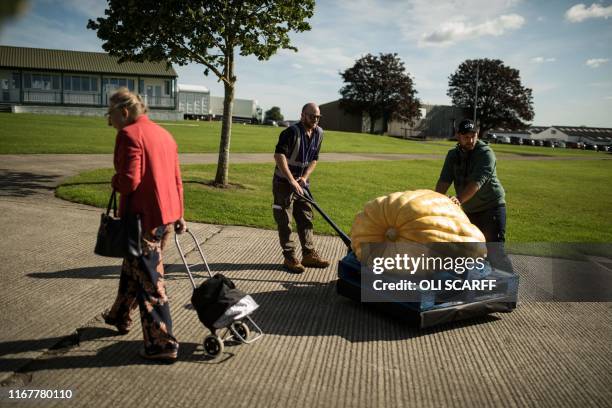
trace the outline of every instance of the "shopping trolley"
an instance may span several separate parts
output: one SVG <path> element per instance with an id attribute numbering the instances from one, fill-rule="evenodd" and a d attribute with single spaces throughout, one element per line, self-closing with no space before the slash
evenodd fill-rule
<path id="1" fill-rule="evenodd" d="M 204 338 L 203 344 L 204 352 L 207 356 L 216 357 L 223 353 L 225 342 L 234 341 L 240 343 L 249 344 L 261 339 L 264 333 L 249 315 L 259 306 L 250 296 L 236 288 L 232 281 L 221 274 L 212 274 L 206 259 L 194 234 L 188 228 L 185 233 L 190 235 L 201 258 L 209 277 L 197 288 L 191 269 L 199 264 L 189 265 L 179 241 L 179 236 L 175 233 L 175 241 L 177 248 L 185 267 L 194 290 L 191 300 L 192 305 L 197 312 L 201 322 L 212 332 Z M 222 335 L 217 335 L 217 330 L 223 330 Z M 251 337 L 254 332 L 255 337 Z"/>

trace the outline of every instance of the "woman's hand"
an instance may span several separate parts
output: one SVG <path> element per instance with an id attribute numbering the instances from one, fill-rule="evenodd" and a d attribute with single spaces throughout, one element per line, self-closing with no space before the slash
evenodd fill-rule
<path id="1" fill-rule="evenodd" d="M 180 218 L 180 219 L 175 222 L 174 227 L 175 231 L 177 234 L 181 234 L 187 231 L 187 226 L 185 221 L 183 217 Z"/>

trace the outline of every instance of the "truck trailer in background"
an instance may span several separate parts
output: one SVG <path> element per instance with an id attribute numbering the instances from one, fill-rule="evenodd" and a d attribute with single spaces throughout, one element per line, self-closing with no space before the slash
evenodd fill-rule
<path id="1" fill-rule="evenodd" d="M 221 120 L 223 116 L 223 104 L 224 98 L 210 95 L 210 90 L 204 86 L 198 85 L 188 85 L 178 84 L 178 108 L 179 112 L 183 113 L 185 119 L 200 120 Z M 261 123 L 263 119 L 263 113 L 256 100 L 244 99 L 235 98 L 234 101 L 232 121 L 239 123 Z"/>
<path id="2" fill-rule="evenodd" d="M 188 85 L 178 84 L 178 110 L 183 113 L 185 119 L 193 119 L 206 120 L 210 114 L 210 91 L 205 86 L 197 85 Z"/>
<path id="3" fill-rule="evenodd" d="M 233 104 L 232 121 L 239 123 L 262 123 L 263 117 L 262 109 L 258 105 L 256 100 L 234 98 Z M 221 120 L 223 115 L 223 109 L 224 97 L 210 96 L 210 109 L 211 119 L 216 120 Z"/>

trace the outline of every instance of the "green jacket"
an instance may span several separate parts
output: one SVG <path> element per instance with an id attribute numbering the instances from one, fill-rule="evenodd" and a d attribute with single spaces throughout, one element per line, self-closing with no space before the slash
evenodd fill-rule
<path id="1" fill-rule="evenodd" d="M 440 176 L 440 181 L 454 184 L 457 194 L 461 193 L 468 183 L 473 181 L 478 184 L 479 189 L 475 195 L 469 200 L 462 204 L 462 207 L 466 213 L 472 213 L 487 210 L 505 204 L 505 192 L 496 174 L 496 159 L 493 151 L 488 144 L 480 140 L 478 140 L 474 149 L 469 152 L 464 152 L 458 144 L 455 148 L 449 151 L 446 157 Z"/>

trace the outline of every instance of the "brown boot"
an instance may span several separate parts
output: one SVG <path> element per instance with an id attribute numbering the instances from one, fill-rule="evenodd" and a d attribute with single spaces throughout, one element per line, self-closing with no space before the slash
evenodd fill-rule
<path id="1" fill-rule="evenodd" d="M 293 273 L 300 274 L 304 272 L 305 268 L 297 259 L 293 258 L 285 258 L 284 265 L 289 271 Z"/>
<path id="2" fill-rule="evenodd" d="M 330 262 L 321 258 L 315 251 L 313 251 L 303 256 L 302 265 L 306 267 L 323 268 L 327 268 L 330 264 Z"/>

